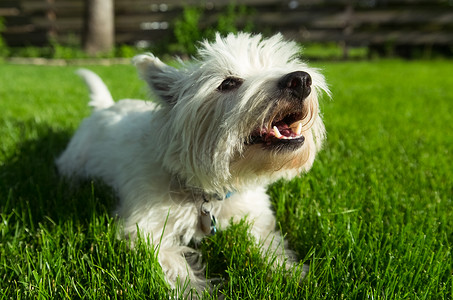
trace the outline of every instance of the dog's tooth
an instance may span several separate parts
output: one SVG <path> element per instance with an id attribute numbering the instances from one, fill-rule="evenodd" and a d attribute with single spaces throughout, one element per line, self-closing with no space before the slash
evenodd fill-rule
<path id="1" fill-rule="evenodd" d="M 299 136 L 301 135 L 302 131 L 302 124 L 300 121 L 297 126 L 296 131 L 295 133 Z"/>
<path id="2" fill-rule="evenodd" d="M 282 134 L 281 134 L 276 126 L 274 126 L 273 129 L 275 137 L 280 138 L 278 139 L 282 138 Z"/>

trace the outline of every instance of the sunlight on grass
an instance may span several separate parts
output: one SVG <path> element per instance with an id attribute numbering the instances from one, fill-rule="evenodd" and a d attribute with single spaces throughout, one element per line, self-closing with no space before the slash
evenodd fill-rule
<path id="1" fill-rule="evenodd" d="M 278 182 L 269 188 L 281 229 L 301 260 L 310 265 L 310 272 L 304 280 L 300 281 L 300 270 L 292 274 L 280 269 L 274 270 L 263 261 L 255 245 L 245 233 L 248 224 L 241 223 L 206 240 L 200 247 L 207 265 L 207 276 L 223 283 L 214 293 L 213 299 L 222 294 L 228 299 L 284 299 L 290 298 L 321 299 L 451 299 L 453 295 L 453 260 L 451 254 L 453 238 L 453 90 L 452 61 L 411 62 L 388 60 L 376 62 L 333 62 L 316 64 L 324 70 L 334 98 L 321 103 L 329 139 L 310 173 L 290 182 Z M 87 89 L 74 73 L 75 67 L 18 66 L 3 64 L 0 76 L 0 222 L 0 294 L 8 298 L 157 298 L 168 298 L 169 288 L 165 283 L 153 250 L 142 241 L 132 250 L 128 241 L 116 239 L 120 223 L 109 215 L 115 204 L 113 192 L 99 182 L 86 182 L 76 188 L 58 177 L 53 163 L 82 119 L 89 114 Z M 114 98 L 145 98 L 147 94 L 144 83 L 137 78 L 132 66 L 89 67 L 100 74 L 112 91 Z"/>

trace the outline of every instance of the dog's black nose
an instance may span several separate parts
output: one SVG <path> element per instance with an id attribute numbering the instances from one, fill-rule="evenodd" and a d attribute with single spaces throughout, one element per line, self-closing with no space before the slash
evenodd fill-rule
<path id="1" fill-rule="evenodd" d="M 288 91 L 295 97 L 302 100 L 306 98 L 310 94 L 311 90 L 312 81 L 311 77 L 308 73 L 301 71 L 297 71 L 288 74 L 284 76 L 279 80 L 278 85 L 280 89 Z"/>

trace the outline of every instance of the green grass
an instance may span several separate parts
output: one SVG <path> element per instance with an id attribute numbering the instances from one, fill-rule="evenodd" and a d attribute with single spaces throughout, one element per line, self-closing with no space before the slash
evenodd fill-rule
<path id="1" fill-rule="evenodd" d="M 375 62 L 318 63 L 324 70 L 333 93 L 333 100 L 321 103 L 329 139 L 310 173 L 291 182 L 278 182 L 269 189 L 280 225 L 300 259 L 311 265 L 311 271 L 303 282 L 299 282 L 298 274 L 292 275 L 279 270 L 274 271 L 258 256 L 258 250 L 244 232 L 248 224 L 239 224 L 208 239 L 201 245 L 209 277 L 222 279 L 224 284 L 214 293 L 232 299 L 453 299 L 453 259 L 451 255 L 453 239 L 453 95 L 453 61 L 408 62 L 394 60 Z M 153 251 L 141 240 L 133 250 L 125 240 L 116 239 L 118 223 L 108 215 L 116 203 L 112 190 L 98 183 L 87 183 L 75 189 L 57 175 L 52 161 L 63 149 L 82 118 L 88 115 L 86 87 L 75 75 L 73 67 L 18 66 L 2 64 L 0 75 L 0 289 L 1 299 L 46 298 L 50 299 L 167 298 L 169 290 L 164 281 Z M 131 66 L 91 67 L 104 78 L 116 99 L 128 97 L 146 98 L 144 86 Z"/>

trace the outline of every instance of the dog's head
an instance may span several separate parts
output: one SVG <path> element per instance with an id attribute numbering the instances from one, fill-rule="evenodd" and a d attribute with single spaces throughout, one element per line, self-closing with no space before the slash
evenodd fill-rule
<path id="1" fill-rule="evenodd" d="M 213 43 L 204 42 L 199 50 L 197 59 L 190 63 L 181 63 L 180 68 L 174 68 L 163 63 L 151 54 L 138 56 L 133 59 L 140 75 L 157 95 L 161 102 L 162 126 L 160 137 L 163 163 L 172 172 L 192 186 L 202 189 L 209 193 L 222 194 L 229 190 L 239 190 L 249 184 L 266 184 L 282 177 L 290 178 L 311 168 L 316 152 L 320 149 L 326 133 L 318 110 L 318 96 L 323 91 L 329 93 L 324 77 L 315 69 L 309 67 L 298 58 L 299 48 L 296 43 L 284 41 L 280 34 L 264 40 L 261 35 L 240 34 L 223 38 L 218 35 Z"/>

